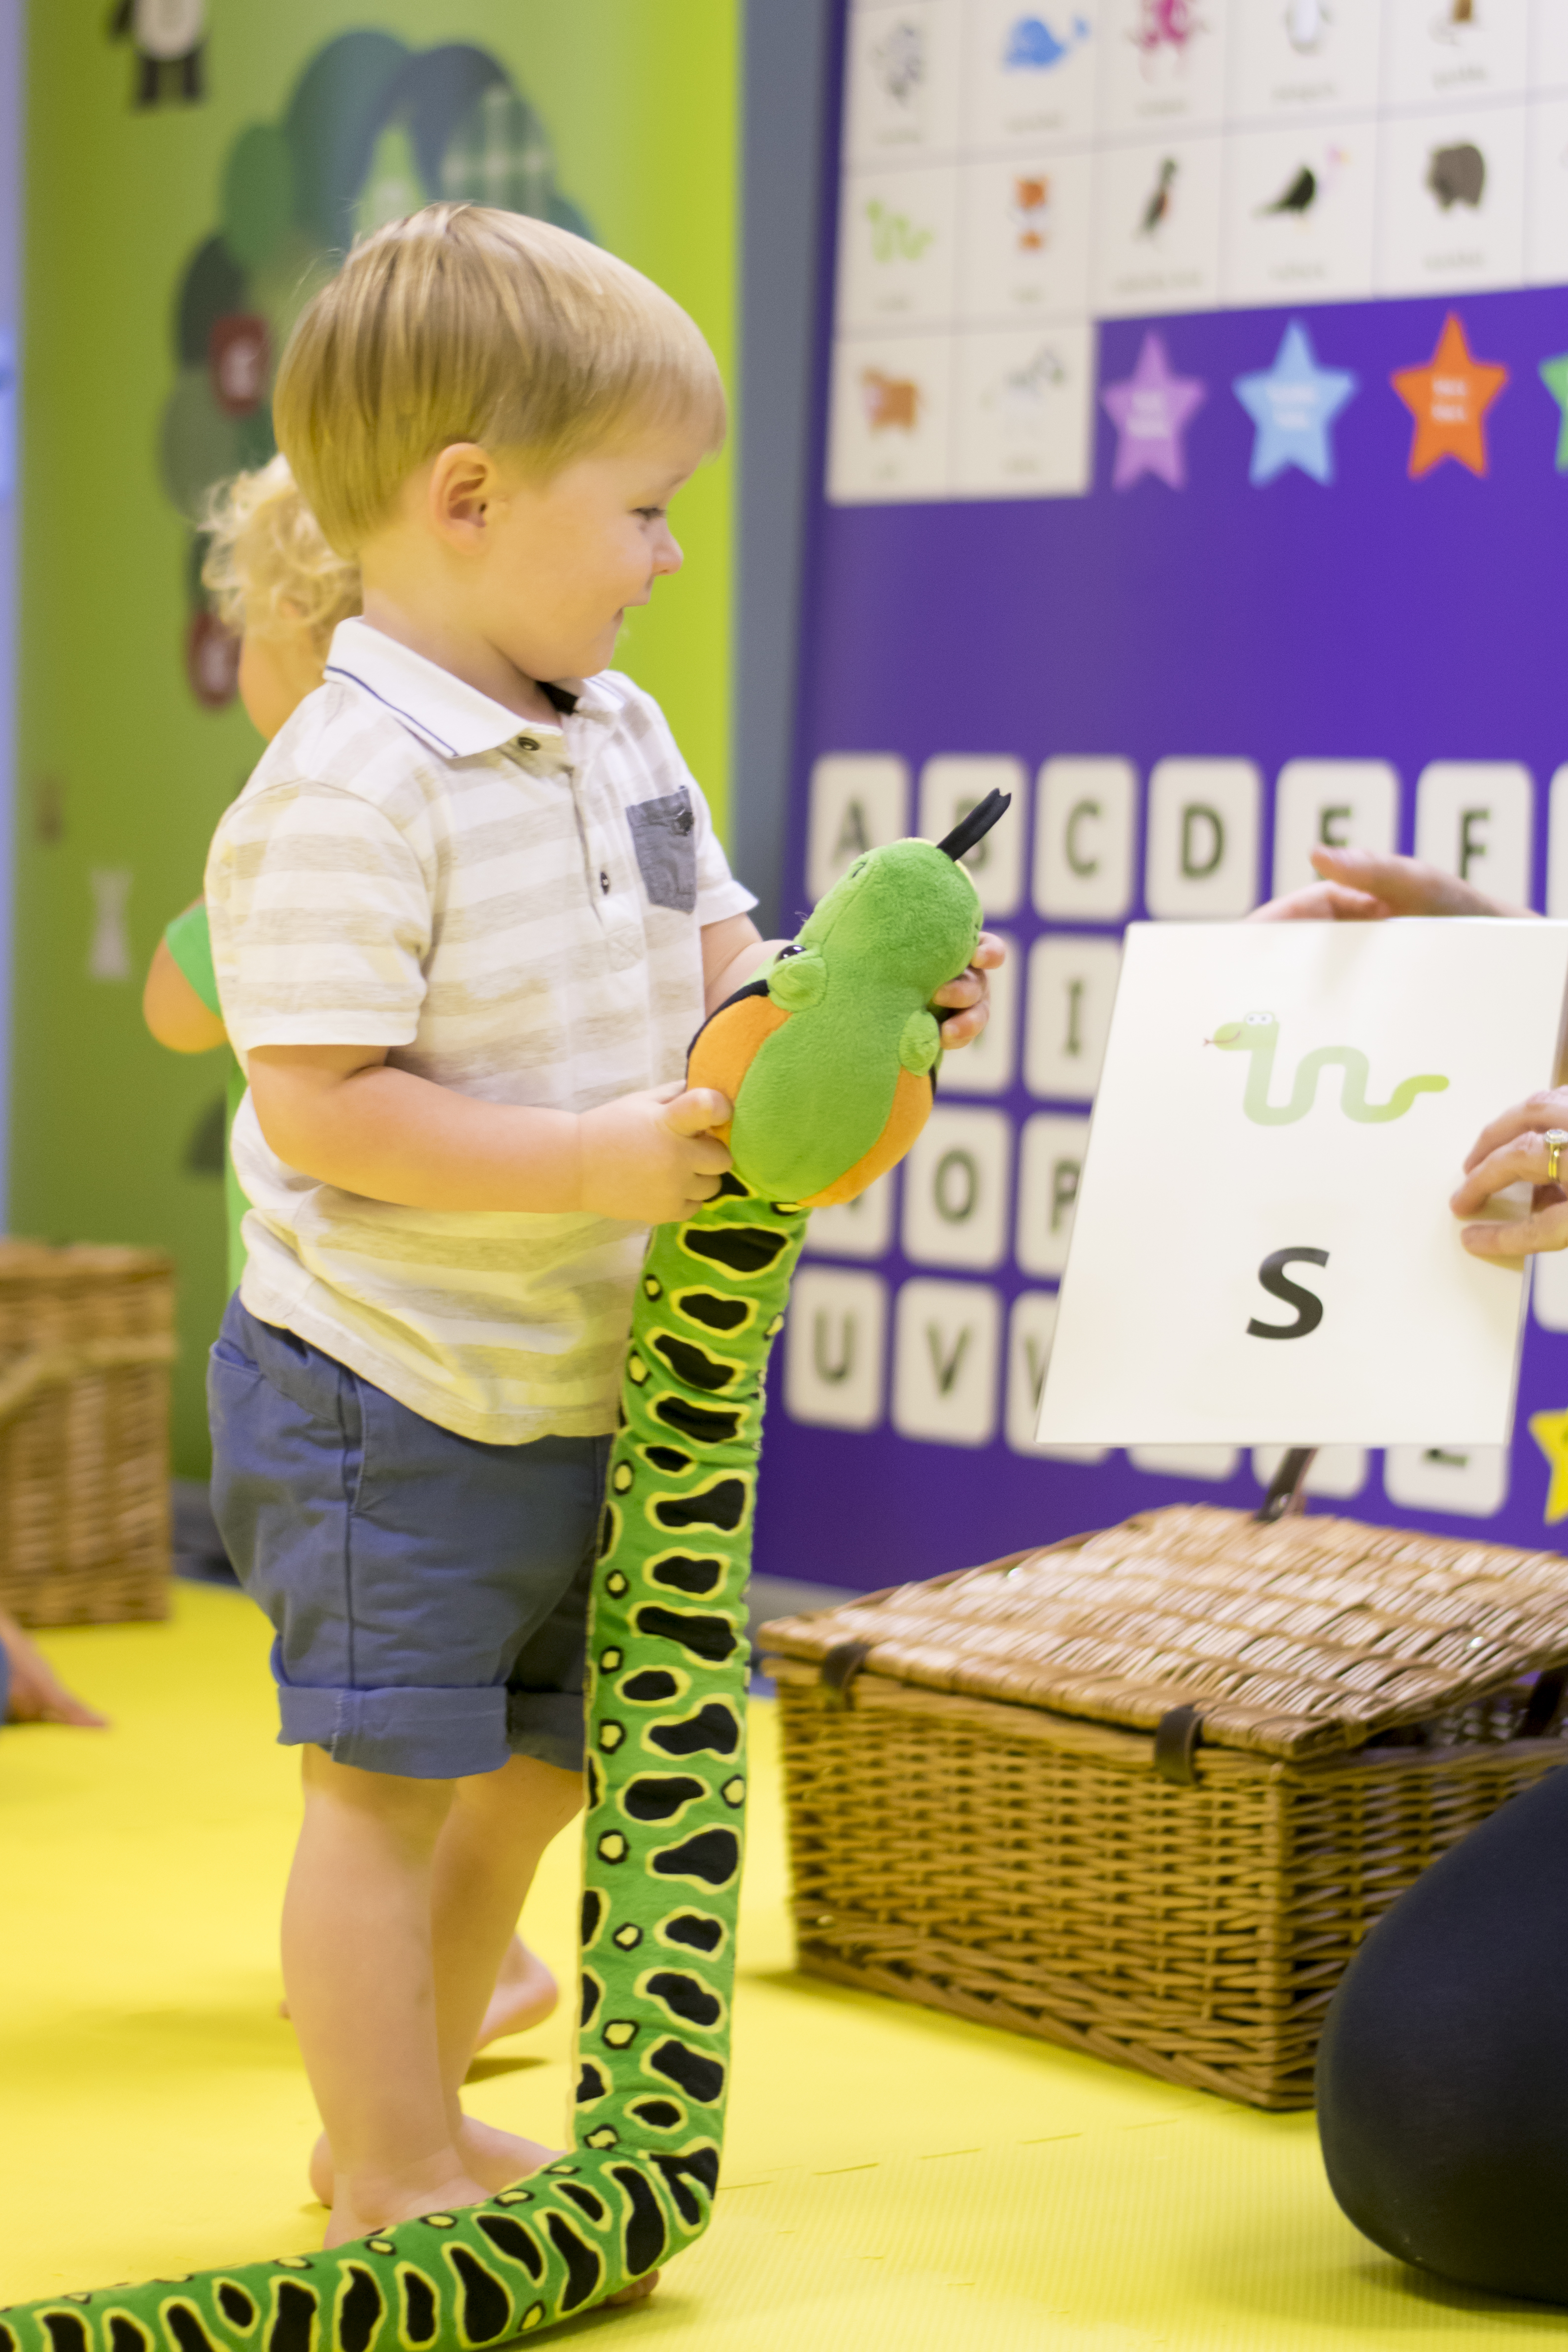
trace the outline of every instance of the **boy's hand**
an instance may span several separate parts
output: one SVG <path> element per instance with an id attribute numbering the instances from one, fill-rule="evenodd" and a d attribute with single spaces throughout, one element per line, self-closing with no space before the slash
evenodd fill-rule
<path id="1" fill-rule="evenodd" d="M 1465 1247 L 1476 1255 L 1512 1263 L 1531 1254 L 1568 1248 L 1568 1183 L 1545 1181 L 1550 1150 L 1542 1139 L 1546 1129 L 1568 1129 L 1568 1088 L 1537 1094 L 1501 1115 L 1485 1129 L 1466 1161 L 1466 1178 L 1450 1200 L 1456 1216 L 1475 1217 L 1489 1199 L 1510 1185 L 1527 1181 L 1532 1185 L 1532 1213 L 1526 1219 L 1467 1225 L 1460 1237 Z M 1561 1173 L 1568 1181 L 1568 1166 Z"/>
<path id="2" fill-rule="evenodd" d="M 719 1177 L 732 1166 L 729 1149 L 710 1130 L 731 1118 L 732 1106 L 717 1089 L 672 1087 L 629 1094 L 581 1116 L 582 1206 L 597 1213 L 635 1223 L 665 1223 L 688 1216 L 717 1192 Z"/>
<path id="3" fill-rule="evenodd" d="M 1531 910 L 1500 902 L 1442 869 L 1411 857 L 1380 855 L 1360 849 L 1320 847 L 1311 851 L 1311 863 L 1322 880 L 1261 906 L 1247 918 L 1247 921 L 1312 920 L 1382 920 L 1398 917 L 1513 917 L 1528 915 Z"/>
<path id="4" fill-rule="evenodd" d="M 983 1032 L 990 1016 L 988 971 L 1001 966 L 1005 959 L 1005 948 L 994 935 L 982 932 L 971 963 L 962 974 L 935 992 L 932 1004 L 955 1008 L 941 1024 L 941 1041 L 943 1051 L 951 1051 L 973 1042 Z"/>

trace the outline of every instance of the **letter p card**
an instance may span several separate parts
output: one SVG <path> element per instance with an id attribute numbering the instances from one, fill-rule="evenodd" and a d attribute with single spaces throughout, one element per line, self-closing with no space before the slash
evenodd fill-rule
<path id="1" fill-rule="evenodd" d="M 1468 1255 L 1447 1202 L 1479 1131 L 1504 1109 L 1554 1081 L 1562 1048 L 1568 924 L 1471 919 L 1346 924 L 1138 924 L 1130 929 L 1080 1184 L 1037 1440 L 1051 1446 L 1150 1444 L 1505 1444 L 1510 1434 L 1524 1289 L 1521 1275 Z M 1520 1216 L 1530 1206 L 1526 1187 L 1491 1202 L 1488 1215 Z"/>

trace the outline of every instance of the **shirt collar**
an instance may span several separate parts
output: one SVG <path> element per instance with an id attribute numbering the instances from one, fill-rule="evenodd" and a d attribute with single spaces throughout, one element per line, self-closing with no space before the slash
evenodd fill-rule
<path id="1" fill-rule="evenodd" d="M 433 750 L 447 758 L 470 757 L 531 738 L 538 744 L 563 737 L 564 710 L 553 722 L 526 720 L 419 654 L 357 617 L 341 621 L 333 633 L 325 676 L 349 680 L 371 695 Z M 573 699 L 570 715 L 603 719 L 615 715 L 619 700 L 598 680 L 559 680 L 552 700 Z"/>

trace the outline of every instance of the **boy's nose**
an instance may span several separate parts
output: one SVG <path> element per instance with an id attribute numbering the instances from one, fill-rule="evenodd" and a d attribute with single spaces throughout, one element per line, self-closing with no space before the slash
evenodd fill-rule
<path id="1" fill-rule="evenodd" d="M 682 567 L 684 560 L 683 551 L 679 542 L 667 531 L 655 557 L 655 574 L 675 573 Z"/>

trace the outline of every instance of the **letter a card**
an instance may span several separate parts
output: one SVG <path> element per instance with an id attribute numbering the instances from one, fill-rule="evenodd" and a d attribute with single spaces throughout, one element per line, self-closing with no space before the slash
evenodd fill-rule
<path id="1" fill-rule="evenodd" d="M 1447 1202 L 1481 1128 L 1518 1100 L 1553 1083 L 1562 1049 L 1568 924 L 1458 919 L 1356 924 L 1136 924 L 1130 929 L 1083 1170 L 1037 1437 L 1049 1446 L 1176 1443 L 1503 1444 L 1510 1434 L 1524 1291 L 1521 1274 L 1468 1255 Z M 1491 1202 L 1489 1216 L 1525 1214 L 1528 1187 Z"/>

